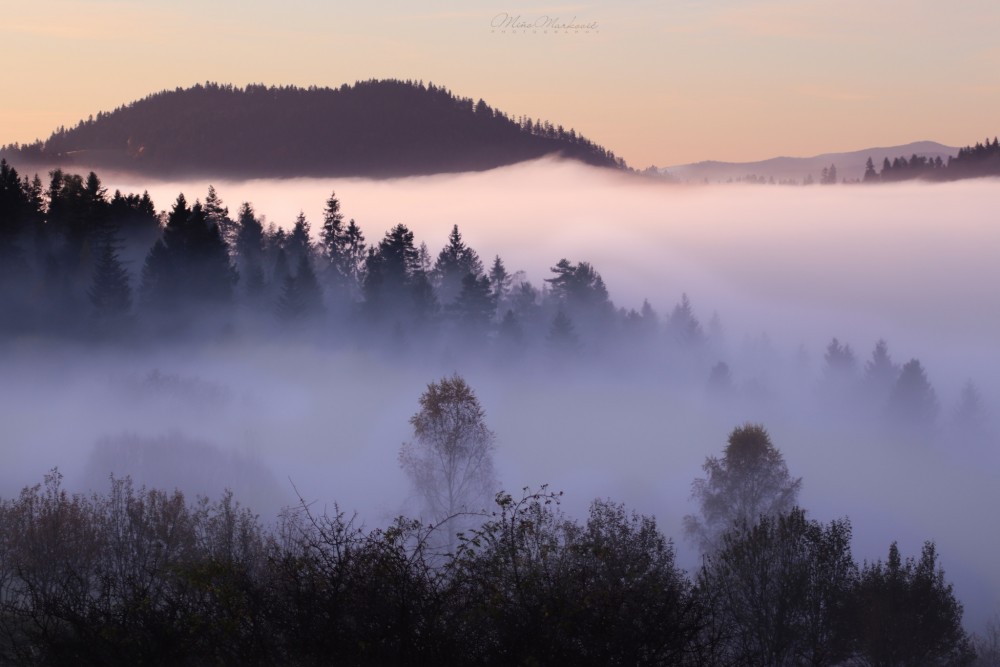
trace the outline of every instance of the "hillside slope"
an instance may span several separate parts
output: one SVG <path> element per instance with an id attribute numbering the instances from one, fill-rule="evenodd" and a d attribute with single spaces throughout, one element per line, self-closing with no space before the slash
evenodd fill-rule
<path id="1" fill-rule="evenodd" d="M 514 120 L 483 102 L 457 97 L 443 87 L 393 80 L 373 80 L 337 89 L 251 86 L 244 88 L 213 84 L 161 92 L 82 122 L 72 129 L 60 128 L 47 139 L 28 146 L 5 147 L 4 154 L 14 162 L 119 169 L 157 175 L 197 174 L 230 177 L 358 176 L 382 177 L 482 170 L 555 154 L 599 166 L 623 168 L 625 163 L 603 148 L 563 127 L 526 119 Z"/>

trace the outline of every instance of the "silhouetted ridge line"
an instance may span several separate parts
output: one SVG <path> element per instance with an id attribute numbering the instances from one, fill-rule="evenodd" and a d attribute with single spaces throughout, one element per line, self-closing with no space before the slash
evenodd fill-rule
<path id="1" fill-rule="evenodd" d="M 393 80 L 369 80 L 338 88 L 248 86 L 244 88 L 211 83 L 156 93 L 108 113 L 102 112 L 70 129 L 60 127 L 47 140 L 24 146 L 7 146 L 2 150 L 15 160 L 108 167 L 161 175 L 196 174 L 237 177 L 354 176 L 384 177 L 484 170 L 554 154 L 596 166 L 627 168 L 623 160 L 570 129 L 524 117 L 515 119 L 481 101 L 456 96 L 446 88 L 420 82 Z"/>

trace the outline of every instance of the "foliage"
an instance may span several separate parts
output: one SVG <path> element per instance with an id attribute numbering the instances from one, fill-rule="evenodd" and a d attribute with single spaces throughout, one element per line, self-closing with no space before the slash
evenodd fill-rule
<path id="1" fill-rule="evenodd" d="M 575 132 L 547 122 L 513 119 L 481 102 L 457 96 L 444 87 L 414 81 L 370 80 L 334 88 L 250 85 L 244 88 L 214 83 L 199 84 L 187 89 L 165 90 L 53 133 L 45 142 L 23 149 L 8 146 L 3 150 L 26 160 L 45 162 L 52 157 L 72 155 L 83 149 L 88 161 L 160 176 L 197 171 L 235 178 L 326 176 L 359 176 L 380 177 L 483 170 L 557 153 L 589 164 L 626 169 L 623 160 Z"/>
<path id="2" fill-rule="evenodd" d="M 699 504 L 700 516 L 688 515 L 684 520 L 686 534 L 706 553 L 714 552 L 723 546 L 723 537 L 735 527 L 752 526 L 763 516 L 773 517 L 789 511 L 794 507 L 801 484 L 801 478 L 794 479 L 790 476 L 782 454 L 771 442 L 769 434 L 762 426 L 749 423 L 732 430 L 722 458 L 708 457 L 702 467 L 707 477 L 696 479 L 692 485 L 692 496 Z"/>
<path id="3" fill-rule="evenodd" d="M 485 424 L 485 413 L 471 387 L 457 374 L 429 384 L 419 400 L 420 410 L 410 418 L 415 441 L 403 444 L 399 456 L 400 465 L 409 478 L 430 520 L 435 523 L 448 520 L 462 513 L 484 511 L 497 487 L 493 464 L 495 436 Z"/>
<path id="4" fill-rule="evenodd" d="M 826 526 L 806 519 L 804 510 L 793 508 L 787 513 L 761 516 L 756 524 L 740 522 L 722 537 L 720 548 L 707 556 L 698 584 L 701 593 L 714 608 L 713 619 L 722 638 L 722 655 L 733 663 L 780 665 L 802 664 L 821 665 L 840 664 L 850 653 L 848 605 L 857 574 L 850 550 L 851 529 L 848 521 L 835 521 Z"/>
<path id="5" fill-rule="evenodd" d="M 944 573 L 938 563 L 935 545 L 931 542 L 925 542 L 919 559 L 909 558 L 903 560 L 895 541 L 889 548 L 887 561 L 866 564 L 860 574 L 855 595 L 854 608 L 857 636 L 856 651 L 863 665 L 919 665 L 923 664 L 956 665 L 969 664 L 974 657 L 969 640 L 961 626 L 962 606 L 954 597 L 951 584 L 945 582 Z"/>

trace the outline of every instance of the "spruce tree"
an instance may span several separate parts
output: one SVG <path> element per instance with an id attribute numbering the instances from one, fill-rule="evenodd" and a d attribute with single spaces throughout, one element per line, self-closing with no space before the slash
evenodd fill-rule
<path id="1" fill-rule="evenodd" d="M 279 317 L 286 322 L 309 320 L 322 314 L 324 310 L 322 292 L 311 262 L 307 256 L 301 256 L 295 276 L 290 275 L 285 278 L 277 308 Z"/>
<path id="2" fill-rule="evenodd" d="M 119 259 L 114 242 L 110 239 L 104 243 L 94 268 L 92 284 L 88 294 L 93 310 L 94 317 L 101 322 L 120 320 L 129 314 L 132 306 L 132 296 L 128 273 Z"/>
<path id="3" fill-rule="evenodd" d="M 483 272 L 482 264 L 476 252 L 465 244 L 457 225 L 454 225 L 448 239 L 448 243 L 440 252 L 434 266 L 432 274 L 437 288 L 439 301 L 446 307 L 451 304 L 461 291 L 462 287 L 462 282 L 466 275 L 471 274 L 477 278 L 481 276 Z"/>

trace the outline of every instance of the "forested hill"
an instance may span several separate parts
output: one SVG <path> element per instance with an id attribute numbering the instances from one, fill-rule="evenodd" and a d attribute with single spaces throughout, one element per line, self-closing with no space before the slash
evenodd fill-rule
<path id="1" fill-rule="evenodd" d="M 158 93 L 79 123 L 74 129 L 60 128 L 47 139 L 27 146 L 5 146 L 2 152 L 14 163 L 36 163 L 124 169 L 156 175 L 196 174 L 229 177 L 360 176 L 382 177 L 482 170 L 554 154 L 599 166 L 625 168 L 624 161 L 570 129 L 525 118 L 514 119 L 480 101 L 458 97 L 445 88 L 399 80 L 372 80 L 337 89 L 251 86 L 241 88 L 213 83 Z"/>

